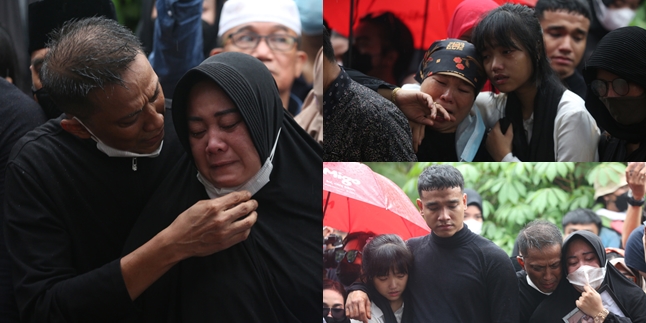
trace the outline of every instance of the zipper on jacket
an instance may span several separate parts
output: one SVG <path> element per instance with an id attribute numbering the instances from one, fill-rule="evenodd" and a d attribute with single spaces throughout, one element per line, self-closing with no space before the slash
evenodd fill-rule
<path id="1" fill-rule="evenodd" d="M 137 171 L 137 158 L 135 157 L 133 157 L 132 162 L 132 169 L 133 171 Z"/>

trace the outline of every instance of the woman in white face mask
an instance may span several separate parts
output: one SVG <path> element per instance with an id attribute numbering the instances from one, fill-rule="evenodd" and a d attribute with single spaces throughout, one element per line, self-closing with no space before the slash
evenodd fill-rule
<path id="1" fill-rule="evenodd" d="M 636 285 L 619 272 L 612 264 L 608 264 L 605 251 L 600 239 L 596 234 L 588 231 L 576 231 L 565 239 L 562 249 L 562 264 L 567 282 L 561 282 L 555 292 L 539 305 L 532 316 L 529 322 L 555 322 L 559 321 L 574 322 L 580 319 L 584 322 L 632 322 L 644 322 L 646 318 L 646 294 Z"/>
<path id="2" fill-rule="evenodd" d="M 293 119 L 283 108 L 273 77 L 261 61 L 246 54 L 229 52 L 212 56 L 185 74 L 178 83 L 173 98 L 173 119 L 177 135 L 188 154 L 167 177 L 162 188 L 164 195 L 146 209 L 133 230 L 127 248 L 173 222 L 174 216 L 200 200 L 219 197 L 234 191 L 249 191 L 258 204 L 257 219 L 245 241 L 209 256 L 189 258 L 177 265 L 152 288 L 158 290 L 142 296 L 143 313 L 148 321 L 155 321 L 210 322 L 318 322 L 321 293 L 321 257 L 320 232 L 322 220 L 322 148 Z"/>

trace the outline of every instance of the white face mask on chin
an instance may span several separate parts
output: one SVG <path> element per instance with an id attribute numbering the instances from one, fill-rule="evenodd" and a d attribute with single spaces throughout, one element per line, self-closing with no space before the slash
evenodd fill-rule
<path id="1" fill-rule="evenodd" d="M 82 121 L 75 117 L 72 118 L 76 120 L 91 134 L 92 139 L 97 142 L 97 149 L 101 151 L 110 157 L 148 157 L 153 158 L 159 156 L 163 146 L 163 139 L 160 144 L 159 148 L 152 152 L 153 153 L 143 154 L 135 153 L 114 148 L 107 145 L 103 142 L 95 135 L 92 132 L 88 127 L 84 125 Z"/>
<path id="2" fill-rule="evenodd" d="M 246 190 L 250 192 L 252 196 L 254 195 L 270 181 L 270 177 L 273 167 L 272 161 L 277 144 L 282 128 L 280 128 L 276 140 L 269 157 L 266 160 L 264 164 L 259 171 L 246 182 L 236 187 L 228 188 L 217 188 L 211 183 L 198 171 L 197 178 L 202 183 L 206 190 L 207 194 L 210 198 L 217 198 L 233 192 Z"/>
<path id="3" fill-rule="evenodd" d="M 584 290 L 584 286 L 588 285 L 594 289 L 598 289 L 603 281 L 605 277 L 606 271 L 605 264 L 603 267 L 599 268 L 586 265 L 582 265 L 575 271 L 571 273 L 567 276 L 567 279 L 577 290 L 582 291 Z"/>
<path id="4" fill-rule="evenodd" d="M 469 230 L 476 234 L 480 235 L 482 230 L 483 222 L 478 221 L 474 219 L 470 219 L 468 220 L 464 220 L 464 224 L 466 224 Z"/>
<path id="5" fill-rule="evenodd" d="M 612 9 L 607 8 L 603 3 L 602 0 L 595 0 L 594 2 L 595 12 L 598 19 L 601 24 L 606 30 L 611 31 L 628 25 L 636 15 L 636 12 L 630 8 Z"/>

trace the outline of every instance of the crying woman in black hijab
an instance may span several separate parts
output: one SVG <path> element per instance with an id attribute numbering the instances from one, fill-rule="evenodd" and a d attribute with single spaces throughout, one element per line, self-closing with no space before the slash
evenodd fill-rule
<path id="1" fill-rule="evenodd" d="M 634 282 L 630 281 L 617 269 L 607 261 L 605 250 L 599 237 L 590 231 L 581 230 L 570 234 L 563 243 L 562 250 L 562 263 L 564 274 L 564 280 L 558 285 L 557 289 L 538 306 L 531 317 L 530 322 L 575 322 L 589 320 L 595 322 L 644 322 L 646 318 L 646 295 Z"/>
<path id="2" fill-rule="evenodd" d="M 190 258 L 175 266 L 141 301 L 147 321 L 165 321 L 169 318 L 183 322 L 316 322 L 319 318 L 319 303 L 322 292 L 320 234 L 322 219 L 322 148 L 293 119 L 283 107 L 273 76 L 261 61 L 244 53 L 228 52 L 210 57 L 186 73 L 177 84 L 173 99 L 172 116 L 177 134 L 187 153 L 158 190 L 163 192 L 162 202 L 147 206 L 131 234 L 128 246 L 136 245 L 173 221 L 173 212 L 184 210 L 198 201 L 222 196 L 234 191 L 249 191 L 258 204 L 257 219 L 245 241 L 208 256 Z"/>
<path id="3" fill-rule="evenodd" d="M 638 27 L 623 27 L 615 30 L 607 34 L 599 43 L 592 55 L 586 63 L 584 74 L 585 80 L 589 87 L 586 103 L 587 108 L 598 124 L 605 131 L 601 138 L 599 145 L 600 161 L 646 161 L 646 30 Z"/>

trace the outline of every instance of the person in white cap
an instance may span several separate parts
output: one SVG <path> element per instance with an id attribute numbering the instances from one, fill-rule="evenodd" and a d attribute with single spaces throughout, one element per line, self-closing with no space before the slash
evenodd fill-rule
<path id="1" fill-rule="evenodd" d="M 242 52 L 253 56 L 262 61 L 272 74 L 276 82 L 283 105 L 292 115 L 296 115 L 300 112 L 302 103 L 292 92 L 293 81 L 300 76 L 303 66 L 307 59 L 307 54 L 299 49 L 301 34 L 301 23 L 297 4 L 292 0 L 276 0 L 272 1 L 256 0 L 229 0 L 224 4 L 220 17 L 218 35 L 221 48 L 216 48 L 211 51 L 211 55 L 229 51 Z"/>

